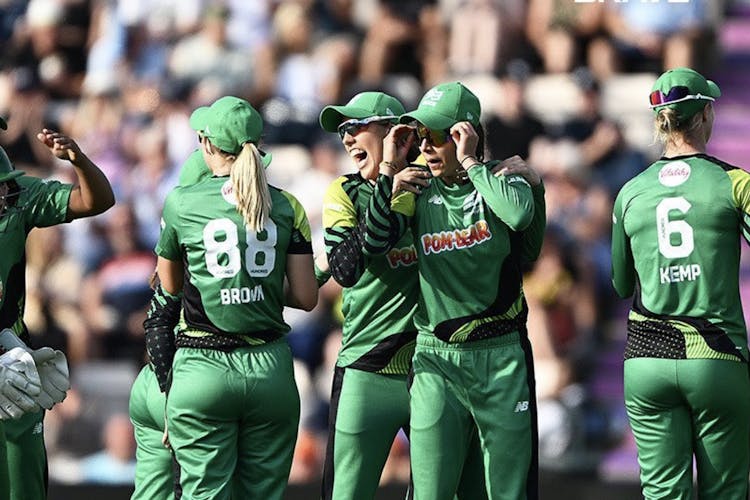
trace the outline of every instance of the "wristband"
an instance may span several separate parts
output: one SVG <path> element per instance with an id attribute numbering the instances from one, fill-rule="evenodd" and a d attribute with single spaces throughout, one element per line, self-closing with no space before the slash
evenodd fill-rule
<path id="1" fill-rule="evenodd" d="M 468 159 L 474 160 L 473 161 L 473 163 L 469 166 L 472 166 L 481 163 L 478 159 L 473 156 L 469 155 L 467 156 L 466 156 L 458 162 L 462 165 L 461 166 L 465 168 L 464 166 L 464 162 Z"/>
<path id="2" fill-rule="evenodd" d="M 394 175 L 401 170 L 394 162 L 384 160 L 380 162 L 379 167 L 381 169 L 390 169 L 391 172 L 392 170 L 392 175 Z"/>

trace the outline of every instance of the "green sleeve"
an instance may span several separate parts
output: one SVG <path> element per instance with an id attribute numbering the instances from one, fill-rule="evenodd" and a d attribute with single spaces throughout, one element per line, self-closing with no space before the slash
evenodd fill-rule
<path id="1" fill-rule="evenodd" d="M 619 296 L 625 298 L 630 296 L 634 293 L 636 271 L 635 273 L 634 261 L 629 239 L 625 232 L 623 215 L 624 215 L 622 204 L 622 190 L 618 195 L 616 199 L 613 211 L 612 223 L 612 279 L 614 288 Z"/>
<path id="2" fill-rule="evenodd" d="M 493 212 L 511 229 L 515 231 L 521 231 L 527 228 L 532 221 L 534 214 L 534 203 L 531 188 L 527 181 L 520 175 L 496 176 L 483 164 L 472 167 L 467 171 L 471 181 Z"/>
<path id="3" fill-rule="evenodd" d="M 162 214 L 160 237 L 155 250 L 156 254 L 169 260 L 176 261 L 181 260 L 182 256 L 177 230 L 179 207 L 179 192 L 180 188 L 176 188 L 166 198 Z"/>
<path id="4" fill-rule="evenodd" d="M 311 234 L 311 230 L 308 218 L 304 209 L 300 202 L 292 195 L 286 191 L 282 191 L 282 195 L 289 201 L 294 213 L 294 224 L 287 253 L 292 254 L 312 254 Z"/>
<path id="5" fill-rule="evenodd" d="M 524 231 L 522 241 L 522 251 L 524 259 L 528 262 L 532 262 L 536 260 L 540 254 L 543 242 L 546 225 L 546 216 L 545 189 L 543 183 L 532 187 L 532 192 L 534 203 L 534 215 L 530 224 Z"/>
<path id="6" fill-rule="evenodd" d="M 330 278 L 332 274 L 331 274 L 330 270 L 326 271 L 321 270 L 315 262 L 314 264 L 314 270 L 317 283 L 318 287 L 322 287 Z"/>
<path id="7" fill-rule="evenodd" d="M 732 182 L 732 191 L 734 202 L 740 214 L 740 225 L 743 237 L 750 245 L 750 173 L 738 168 L 729 171 L 728 174 Z"/>
<path id="8" fill-rule="evenodd" d="M 65 222 L 67 215 L 69 200 L 73 186 L 52 180 L 44 180 L 33 177 L 21 177 L 18 181 L 21 188 L 29 191 L 26 214 L 28 227 L 47 227 Z"/>

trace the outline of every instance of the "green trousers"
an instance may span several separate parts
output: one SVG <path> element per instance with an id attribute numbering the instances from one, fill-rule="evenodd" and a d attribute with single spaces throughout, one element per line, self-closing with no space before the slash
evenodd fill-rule
<path id="1" fill-rule="evenodd" d="M 178 348 L 173 364 L 172 381 L 166 405 L 169 439 L 181 469 L 180 481 L 184 497 L 191 500 L 236 498 L 246 500 L 282 500 L 287 482 L 296 440 L 300 409 L 299 397 L 294 379 L 291 353 L 285 338 L 265 345 L 239 348 L 229 352 L 208 349 Z"/>
<path id="2" fill-rule="evenodd" d="M 27 414 L 16 420 L 8 420 L 3 423 L 5 434 L 9 484 L 10 484 L 9 500 L 42 500 L 46 498 L 47 484 L 48 478 L 46 453 L 43 436 L 43 425 L 44 411 Z"/>
<path id="3" fill-rule="evenodd" d="M 458 490 L 461 498 L 459 484 L 472 477 L 483 477 L 487 500 L 538 499 L 538 473 L 536 410 L 533 364 L 530 345 L 525 334 L 512 333 L 500 337 L 466 343 L 450 344 L 431 336 L 419 335 L 413 362 L 414 378 L 410 390 L 411 424 L 411 458 L 415 500 L 451 500 Z"/>
<path id="4" fill-rule="evenodd" d="M 679 500 L 692 498 L 693 480 L 693 457 L 697 466 L 698 498 L 708 500 L 746 500 L 748 496 L 748 474 L 750 470 L 750 381 L 747 364 L 730 361 L 697 359 L 679 360 L 648 358 L 631 358 L 624 362 L 624 388 L 626 409 L 637 445 L 643 495 L 648 500 L 662 499 Z"/>
<path id="5" fill-rule="evenodd" d="M 132 386 L 129 403 L 129 415 L 134 428 L 137 447 L 136 456 L 135 490 L 130 500 L 171 500 L 175 498 L 173 463 L 172 453 L 162 443 L 166 397 L 160 391 L 155 374 L 149 366 L 144 366 Z"/>
<path id="6" fill-rule="evenodd" d="M 383 468 L 395 437 L 401 428 L 408 432 L 409 416 L 409 398 L 407 387 L 406 375 L 383 375 L 350 368 L 336 367 L 334 376 L 329 417 L 329 436 L 324 469 L 322 496 L 324 500 L 366 500 L 374 498 Z"/>

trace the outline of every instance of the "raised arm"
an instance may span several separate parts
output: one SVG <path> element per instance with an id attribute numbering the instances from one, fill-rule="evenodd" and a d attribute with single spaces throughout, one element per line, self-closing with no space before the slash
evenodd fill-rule
<path id="1" fill-rule="evenodd" d="M 70 221 L 79 218 L 97 215 L 105 211 L 114 205 L 115 199 L 111 186 L 105 175 L 80 149 L 75 141 L 63 134 L 49 129 L 43 129 L 41 133 L 37 134 L 39 141 L 46 145 L 57 158 L 69 161 L 74 166 L 77 177 L 77 182 L 72 189 L 69 200 L 66 220 Z"/>
<path id="2" fill-rule="evenodd" d="M 397 201 L 393 199 L 394 183 L 394 176 L 407 166 L 406 158 L 414 139 L 413 130 L 405 125 L 395 125 L 383 140 L 383 160 L 379 167 L 379 173 L 369 205 L 365 215 L 365 238 L 363 250 L 366 255 L 381 255 L 388 252 L 407 231 L 410 218 L 415 212 L 414 193 L 405 192 L 400 194 Z"/>
<path id="3" fill-rule="evenodd" d="M 485 163 L 479 161 L 475 155 L 478 138 L 477 133 L 469 122 L 459 122 L 451 127 L 451 134 L 456 145 L 456 155 L 462 165 L 467 171 L 470 180 L 482 196 L 492 212 L 514 231 L 521 231 L 527 228 L 533 219 L 534 213 L 534 202 L 530 185 L 524 177 L 518 174 L 495 176 Z"/>

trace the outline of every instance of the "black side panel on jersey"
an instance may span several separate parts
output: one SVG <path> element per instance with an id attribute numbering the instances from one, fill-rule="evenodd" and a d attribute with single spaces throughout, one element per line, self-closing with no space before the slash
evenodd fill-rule
<path id="1" fill-rule="evenodd" d="M 715 351 L 734 356 L 744 362 L 748 362 L 738 350 L 726 332 L 706 319 L 679 315 L 667 315 L 654 313 L 645 308 L 641 300 L 640 283 L 636 275 L 636 281 L 633 305 L 633 311 L 649 319 L 645 321 L 628 320 L 627 325 L 628 337 L 625 352 L 625 359 L 636 357 L 653 357 L 671 359 L 686 359 L 687 355 L 684 334 L 669 321 L 677 321 L 689 325 L 700 335 L 709 347 Z M 660 342 L 654 343 L 652 338 L 657 334 Z"/>
<path id="2" fill-rule="evenodd" d="M 382 340 L 366 353 L 359 358 L 348 367 L 370 372 L 378 372 L 387 366 L 391 361 L 396 353 L 404 346 L 416 340 L 417 330 L 390 335 Z"/>

